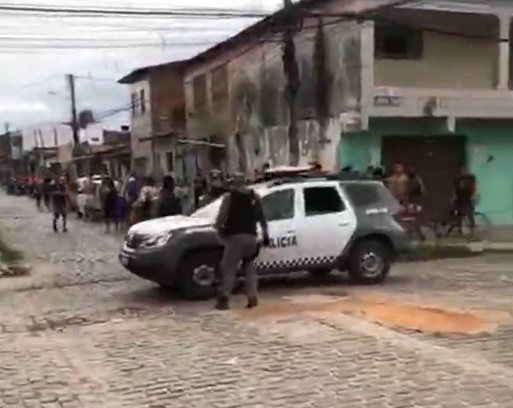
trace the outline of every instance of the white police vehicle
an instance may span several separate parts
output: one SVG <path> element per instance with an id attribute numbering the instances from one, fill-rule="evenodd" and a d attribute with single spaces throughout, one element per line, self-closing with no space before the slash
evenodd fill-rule
<path id="1" fill-rule="evenodd" d="M 260 276 L 268 276 L 304 270 L 316 275 L 323 275 L 335 270 L 347 271 L 352 279 L 362 284 L 374 284 L 384 280 L 396 255 L 409 248 L 408 236 L 396 219 L 399 205 L 382 183 L 348 174 L 306 173 L 303 168 L 291 174 L 291 170 L 275 171 L 273 177 L 253 186 L 254 191 L 261 196 L 263 208 L 268 222 L 271 247 L 261 249 L 255 261 Z M 189 216 L 171 216 L 143 222 L 135 225 L 128 231 L 119 258 L 122 265 L 129 271 L 143 278 L 177 290 L 183 297 L 191 299 L 205 299 L 214 296 L 219 276 L 219 266 L 223 250 L 223 246 L 212 226 L 221 204 L 221 199 L 217 199 Z"/>

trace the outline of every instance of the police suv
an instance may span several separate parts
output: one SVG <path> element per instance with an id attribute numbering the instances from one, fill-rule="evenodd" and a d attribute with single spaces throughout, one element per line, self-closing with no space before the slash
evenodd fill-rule
<path id="1" fill-rule="evenodd" d="M 363 178 L 353 174 L 336 174 L 299 172 L 285 175 L 278 172 L 261 183 L 251 186 L 261 198 L 271 240 L 270 246 L 261 249 L 254 262 L 261 277 L 306 270 L 313 275 L 325 275 L 334 270 L 347 271 L 354 281 L 365 284 L 375 284 L 384 280 L 396 255 L 409 248 L 409 240 L 405 231 L 396 219 L 400 206 L 381 182 Z M 129 229 L 119 257 L 121 264 L 130 272 L 166 287 L 177 289 L 180 295 L 189 299 L 206 299 L 214 296 L 219 279 L 219 266 L 224 246 L 212 227 L 223 199 L 219 198 L 188 216 L 171 216 L 138 223 Z"/>

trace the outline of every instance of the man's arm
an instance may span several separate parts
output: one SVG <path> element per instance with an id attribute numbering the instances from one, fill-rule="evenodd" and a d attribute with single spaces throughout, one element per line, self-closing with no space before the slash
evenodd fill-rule
<path id="1" fill-rule="evenodd" d="M 214 228 L 219 232 L 221 231 L 227 219 L 230 205 L 230 195 L 226 193 L 222 199 L 221 205 L 214 225 Z"/>
<path id="2" fill-rule="evenodd" d="M 260 225 L 261 226 L 264 244 L 266 246 L 268 246 L 269 242 L 269 237 L 268 226 L 263 209 L 261 200 L 259 196 L 255 194 L 255 203 L 254 203 L 256 211 L 257 217 L 257 221 Z"/>

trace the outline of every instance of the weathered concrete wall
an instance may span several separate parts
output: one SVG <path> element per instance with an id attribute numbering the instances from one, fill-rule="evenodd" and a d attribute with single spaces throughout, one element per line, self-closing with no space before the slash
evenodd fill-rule
<path id="1" fill-rule="evenodd" d="M 208 108 L 201 111 L 194 110 L 192 78 L 186 78 L 186 96 L 188 116 L 187 130 L 190 137 L 204 138 L 215 134 L 222 137 L 227 146 L 227 169 L 243 171 L 250 174 L 267 161 L 273 165 L 286 164 L 290 161 L 288 139 L 289 116 L 285 89 L 286 81 L 284 74 L 280 38 L 275 36 L 276 40 L 266 42 L 244 53 L 228 62 L 229 96 L 226 100 L 213 103 L 210 98 Z M 321 119 L 318 114 L 319 94 L 318 88 L 319 74 L 316 62 L 318 42 L 316 36 L 318 20 L 304 21 L 304 29 L 296 35 L 296 57 L 300 74 L 300 89 L 298 94 L 300 162 L 305 163 L 312 160 L 320 160 L 327 167 L 335 167 L 336 149 L 344 123 L 340 119 L 340 113 L 358 111 L 361 94 L 361 64 L 360 25 L 355 22 L 343 22 L 323 25 L 324 34 L 325 66 L 323 79 L 328 108 L 328 112 Z M 207 82 L 212 80 L 207 71 Z"/>
<path id="2" fill-rule="evenodd" d="M 171 130 L 180 131 L 185 130 L 185 100 L 183 80 L 183 75 L 180 73 L 168 68 L 159 68 L 150 73 L 152 120 L 153 133 L 163 133 Z"/>
<path id="3" fill-rule="evenodd" d="M 146 171 L 151 167 L 151 143 L 140 141 L 140 138 L 149 137 L 152 133 L 152 110 L 150 101 L 151 99 L 151 89 L 149 80 L 142 80 L 130 85 L 130 95 L 136 94 L 138 99 L 140 90 L 144 90 L 146 102 L 146 110 L 144 114 L 141 113 L 136 102 L 136 109 L 131 111 L 131 146 L 133 158 L 147 158 L 148 161 Z"/>
<path id="4" fill-rule="evenodd" d="M 420 27 L 429 27 L 435 30 L 463 33 L 460 36 L 446 35 L 434 32 L 423 32 L 423 51 L 420 59 L 376 59 L 374 66 L 375 86 L 385 86 L 435 89 L 439 88 L 458 89 L 495 89 L 497 82 L 497 64 L 498 44 L 494 39 L 499 37 L 499 22 L 497 17 L 493 16 L 407 10 L 409 11 L 395 11 L 394 18 L 400 21 L 409 21 L 412 25 Z M 490 38 L 487 42 L 482 38 Z"/>
<path id="5" fill-rule="evenodd" d="M 301 83 L 297 100 L 300 120 L 298 124 L 300 152 L 300 164 L 305 164 L 313 160 L 319 160 L 326 167 L 335 167 L 336 154 L 332 157 L 326 152 L 336 152 L 330 146 L 337 146 L 343 125 L 339 118 L 340 113 L 358 110 L 360 97 L 360 31 L 357 23 L 348 22 L 330 26 L 324 26 L 326 67 L 324 80 L 328 109 L 327 115 L 323 118 L 317 116 L 319 101 L 317 83 L 319 77 L 315 67 L 316 43 L 315 39 L 316 27 L 305 30 L 298 34 L 296 41 L 296 59 L 298 63 Z M 256 57 L 247 64 L 242 64 L 232 71 L 231 82 L 232 114 L 235 119 L 234 134 L 238 135 L 230 145 L 231 168 L 249 172 L 267 162 L 273 165 L 288 164 L 290 160 L 289 153 L 288 130 L 289 120 L 285 89 L 286 82 L 283 73 L 281 51 L 278 45 L 262 47 L 259 61 Z M 305 23 L 308 28 L 317 24 Z"/>

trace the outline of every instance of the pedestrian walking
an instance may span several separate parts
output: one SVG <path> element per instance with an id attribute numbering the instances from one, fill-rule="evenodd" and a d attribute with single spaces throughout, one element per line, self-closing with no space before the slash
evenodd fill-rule
<path id="1" fill-rule="evenodd" d="M 43 202 L 46 208 L 50 213 L 51 210 L 51 198 L 53 186 L 53 182 L 51 177 L 45 177 L 43 181 L 42 191 L 43 197 Z"/>
<path id="2" fill-rule="evenodd" d="M 111 223 L 114 223 L 115 230 L 119 230 L 119 220 L 116 213 L 118 204 L 118 192 L 114 182 L 110 177 L 104 180 L 105 185 L 102 198 L 103 203 L 104 217 L 106 229 L 106 233 L 110 231 Z"/>
<path id="3" fill-rule="evenodd" d="M 43 209 L 41 208 L 43 193 L 43 185 L 42 180 L 38 177 L 35 182 L 34 192 L 34 196 L 36 201 L 36 206 L 39 212 Z"/>
<path id="4" fill-rule="evenodd" d="M 172 176 L 165 176 L 162 183 L 162 187 L 159 193 L 159 196 L 157 210 L 157 217 L 163 217 L 175 215 L 178 215 L 182 213 L 182 208 L 180 200 L 175 193 L 175 182 Z"/>
<path id="5" fill-rule="evenodd" d="M 53 219 L 52 224 L 54 232 L 58 233 L 58 228 L 57 224 L 60 217 L 62 220 L 62 231 L 67 233 L 67 204 L 68 206 L 66 188 L 65 181 L 63 177 L 57 177 L 54 181 L 50 188 L 51 205 L 53 214 Z"/>
<path id="6" fill-rule="evenodd" d="M 216 221 L 214 225 L 224 245 L 224 251 L 221 263 L 221 284 L 215 307 L 219 310 L 229 309 L 229 297 L 232 293 L 237 273 L 240 265 L 245 276 L 245 291 L 247 298 L 247 308 L 252 308 L 258 306 L 258 279 L 255 267 L 254 260 L 258 254 L 257 223 L 262 227 L 264 247 L 269 245 L 269 239 L 267 223 L 263 211 L 260 198 L 255 192 L 244 185 L 245 177 L 241 174 L 235 174 L 232 180 L 232 186 L 229 192 L 224 195 Z"/>
<path id="7" fill-rule="evenodd" d="M 154 202 L 158 197 L 158 191 L 155 186 L 155 182 L 153 178 L 149 176 L 145 178 L 144 184 L 141 189 L 137 201 L 133 204 L 138 208 L 139 212 L 139 221 L 145 221 L 151 219 L 153 215 L 153 206 Z"/>

